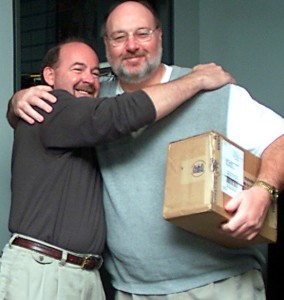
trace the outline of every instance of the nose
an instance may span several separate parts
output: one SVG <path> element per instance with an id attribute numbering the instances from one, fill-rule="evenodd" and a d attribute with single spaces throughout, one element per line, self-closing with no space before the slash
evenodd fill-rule
<path id="1" fill-rule="evenodd" d="M 98 75 L 95 75 L 91 72 L 84 72 L 83 76 L 81 77 L 84 84 L 88 84 L 93 89 L 94 97 L 97 97 L 98 95 L 99 90 L 100 86 L 99 77 Z"/>
<path id="2" fill-rule="evenodd" d="M 96 76 L 91 72 L 86 72 L 88 71 L 84 72 L 83 77 L 82 77 L 84 82 L 91 83 L 91 84 L 95 82 L 97 80 L 97 76 Z"/>
<path id="3" fill-rule="evenodd" d="M 125 47 L 129 50 L 133 51 L 138 49 L 140 46 L 140 45 L 135 38 L 133 34 L 130 35 L 129 33 L 128 39 L 127 39 Z"/>

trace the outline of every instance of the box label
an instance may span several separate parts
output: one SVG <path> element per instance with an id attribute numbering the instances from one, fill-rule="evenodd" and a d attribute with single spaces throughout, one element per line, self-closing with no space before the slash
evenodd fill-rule
<path id="1" fill-rule="evenodd" d="M 224 140 L 222 142 L 222 153 L 221 157 L 222 163 L 222 171 L 221 190 L 225 193 L 231 197 L 234 197 L 237 193 L 243 189 L 244 167 L 244 152 L 238 148 Z"/>

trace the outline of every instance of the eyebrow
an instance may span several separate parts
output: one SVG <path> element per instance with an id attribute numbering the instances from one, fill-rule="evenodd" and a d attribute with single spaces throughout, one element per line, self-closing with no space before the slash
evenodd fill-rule
<path id="1" fill-rule="evenodd" d="M 145 26 L 141 26 L 143 27 L 139 27 L 131 31 L 134 32 L 135 32 L 141 29 L 151 29 L 151 27 Z M 110 34 L 119 33 L 129 33 L 129 31 L 125 30 L 118 30 L 113 32 Z"/>

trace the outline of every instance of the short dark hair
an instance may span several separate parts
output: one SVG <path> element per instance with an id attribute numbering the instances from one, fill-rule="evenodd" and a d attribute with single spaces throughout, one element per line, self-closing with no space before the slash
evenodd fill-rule
<path id="1" fill-rule="evenodd" d="M 60 52 L 61 48 L 65 45 L 71 43 L 76 42 L 85 44 L 91 48 L 96 52 L 96 51 L 90 43 L 86 40 L 82 38 L 74 37 L 69 37 L 63 41 L 48 50 L 42 61 L 41 74 L 41 79 L 43 84 L 47 84 L 47 83 L 44 78 L 43 73 L 44 69 L 47 67 L 56 68 L 57 65 L 59 60 Z"/>
<path id="2" fill-rule="evenodd" d="M 157 28 L 162 28 L 162 25 L 157 12 L 154 8 L 148 1 L 142 0 L 119 0 L 121 1 L 116 1 L 110 8 L 104 18 L 104 19 L 101 30 L 101 35 L 103 38 L 106 34 L 106 24 L 109 17 L 112 12 L 121 4 L 127 2 L 135 2 L 139 3 L 148 9 L 152 14 L 154 18 L 156 25 Z"/>

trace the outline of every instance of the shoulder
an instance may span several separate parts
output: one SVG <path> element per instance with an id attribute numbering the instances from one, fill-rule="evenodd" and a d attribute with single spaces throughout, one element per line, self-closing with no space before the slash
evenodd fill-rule
<path id="1" fill-rule="evenodd" d="M 176 66 L 177 65 L 174 65 L 170 66 L 172 69 L 171 76 L 171 80 L 175 79 L 190 73 L 192 70 L 192 69 L 184 67 Z"/>
<path id="2" fill-rule="evenodd" d="M 243 87 L 239 85 L 233 84 L 229 84 L 230 88 L 231 94 L 236 94 L 236 95 L 245 97 L 252 98 L 249 92 Z"/>
<path id="3" fill-rule="evenodd" d="M 230 105 L 232 106 L 239 111 L 244 109 L 245 106 L 247 110 L 252 109 L 259 108 L 257 107 L 263 106 L 256 100 L 255 100 L 247 89 L 241 86 L 234 84 L 229 84 L 230 90 Z"/>

